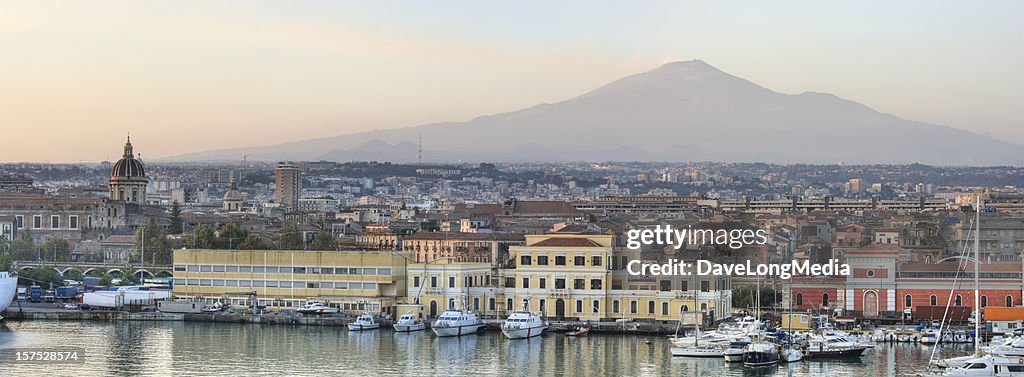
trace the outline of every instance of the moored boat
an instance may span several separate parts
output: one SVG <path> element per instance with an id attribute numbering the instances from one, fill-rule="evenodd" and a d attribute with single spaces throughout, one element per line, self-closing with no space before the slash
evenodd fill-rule
<path id="1" fill-rule="evenodd" d="M 347 326 L 349 331 L 359 331 L 374 330 L 379 328 L 380 324 L 376 321 L 372 315 L 368 314 L 363 314 L 358 317 L 355 321 L 348 324 Z"/>
<path id="2" fill-rule="evenodd" d="M 743 351 L 746 346 L 750 344 L 750 342 L 743 341 L 731 342 L 729 346 L 723 353 L 724 358 L 728 362 L 739 362 L 743 361 Z"/>
<path id="3" fill-rule="evenodd" d="M 780 359 L 780 353 L 777 345 L 770 343 L 752 343 L 744 347 L 742 359 L 745 366 L 757 367 L 774 365 L 779 363 Z"/>
<path id="4" fill-rule="evenodd" d="M 447 310 L 440 315 L 431 326 L 432 331 L 439 337 L 446 337 L 468 335 L 477 333 L 483 325 L 478 316 L 473 312 L 458 310 Z"/>
<path id="5" fill-rule="evenodd" d="M 338 313 L 339 309 L 325 305 L 324 303 L 317 301 L 312 301 L 300 307 L 296 312 L 303 314 L 331 314 Z"/>
<path id="6" fill-rule="evenodd" d="M 17 289 L 17 276 L 10 272 L 0 271 L 0 314 L 13 302 Z M 2 319 L 1 315 L 0 319 Z"/>
<path id="7" fill-rule="evenodd" d="M 524 307 L 522 311 L 518 311 L 514 312 L 502 323 L 501 328 L 502 333 L 509 339 L 521 339 L 530 338 L 542 335 L 549 325 L 536 314 L 528 311 L 528 305 L 524 303 Z"/>
<path id="8" fill-rule="evenodd" d="M 425 323 L 416 316 L 418 315 L 411 313 L 406 313 L 401 316 L 393 325 L 396 332 L 406 332 L 421 331 L 425 330 Z"/>

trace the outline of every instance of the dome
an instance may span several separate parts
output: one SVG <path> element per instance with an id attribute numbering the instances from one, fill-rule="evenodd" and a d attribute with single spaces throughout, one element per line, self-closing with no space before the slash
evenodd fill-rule
<path id="1" fill-rule="evenodd" d="M 130 144 L 130 136 L 124 147 L 124 154 L 122 158 L 114 164 L 111 174 L 111 178 L 120 177 L 128 178 L 141 177 L 145 177 L 144 168 L 142 162 L 138 160 L 134 157 L 131 142 Z"/>
<path id="2" fill-rule="evenodd" d="M 236 183 L 232 181 L 229 190 L 225 194 L 223 198 L 224 201 L 242 201 L 242 195 L 237 189 Z"/>

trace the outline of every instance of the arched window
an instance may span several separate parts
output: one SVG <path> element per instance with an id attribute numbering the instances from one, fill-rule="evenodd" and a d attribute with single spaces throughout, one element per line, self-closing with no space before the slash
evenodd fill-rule
<path id="1" fill-rule="evenodd" d="M 980 299 L 980 307 L 985 308 L 983 307 L 987 307 L 988 303 L 988 301 L 987 296 L 981 296 Z"/>
<path id="2" fill-rule="evenodd" d="M 689 310 L 688 306 L 686 305 L 682 305 L 681 307 L 681 311 L 684 312 L 688 312 Z"/>
<path id="3" fill-rule="evenodd" d="M 828 306 L 829 304 L 829 295 L 826 293 L 822 295 L 822 306 Z"/>
<path id="4" fill-rule="evenodd" d="M 796 296 L 796 305 L 799 306 L 803 305 L 802 300 L 803 302 L 803 297 L 802 293 L 798 293 Z"/>
<path id="5" fill-rule="evenodd" d="M 1013 305 L 1013 300 L 1012 296 L 1009 296 L 1009 295 L 1005 297 L 1005 306 L 1008 307 L 1012 307 Z"/>
<path id="6" fill-rule="evenodd" d="M 910 295 L 906 295 L 905 297 L 904 308 L 911 308 L 912 306 L 912 296 Z"/>
<path id="7" fill-rule="evenodd" d="M 937 298 L 935 295 L 931 295 L 929 301 L 929 305 L 933 306 L 937 305 Z"/>
<path id="8" fill-rule="evenodd" d="M 962 306 L 963 303 L 961 295 L 957 295 L 955 296 L 954 305 L 957 306 Z"/>

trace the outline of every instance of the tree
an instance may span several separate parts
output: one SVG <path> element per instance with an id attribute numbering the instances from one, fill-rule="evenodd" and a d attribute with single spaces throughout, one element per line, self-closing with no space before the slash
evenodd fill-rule
<path id="1" fill-rule="evenodd" d="M 250 234 L 240 243 L 239 243 L 237 248 L 241 250 L 264 250 L 270 247 L 264 242 L 262 238 L 254 234 Z"/>
<path id="2" fill-rule="evenodd" d="M 11 253 L 14 260 L 26 261 L 39 259 L 38 251 L 31 235 L 31 230 L 27 229 L 21 231 L 17 239 L 11 242 Z"/>
<path id="3" fill-rule="evenodd" d="M 168 232 L 171 234 L 181 234 L 183 231 L 183 221 L 181 217 L 181 211 L 179 203 L 175 200 L 172 204 L 170 213 L 171 217 L 171 220 Z"/>
<path id="4" fill-rule="evenodd" d="M 309 247 L 312 250 L 333 250 L 337 249 L 337 243 L 331 235 L 330 233 L 320 230 L 322 231 L 317 232 L 314 238 Z"/>
<path id="5" fill-rule="evenodd" d="M 57 285 L 61 285 L 63 280 L 58 272 L 52 268 L 43 266 L 44 267 L 30 269 L 22 272 L 18 275 L 36 284 L 44 284 L 51 283 Z"/>
<path id="6" fill-rule="evenodd" d="M 201 249 L 211 249 L 216 248 L 217 238 L 215 233 L 212 227 L 208 225 L 203 225 L 196 229 L 192 239 L 192 248 Z"/>
<path id="7" fill-rule="evenodd" d="M 56 237 L 47 237 L 44 241 L 41 248 L 42 258 L 43 260 L 60 261 L 66 261 L 70 260 L 70 245 L 67 239 Z"/>
<path id="8" fill-rule="evenodd" d="M 732 294 L 733 302 L 733 306 L 737 308 L 752 308 L 757 300 L 757 291 L 756 287 L 747 285 L 748 286 L 739 286 L 733 287 Z M 776 292 L 772 288 L 766 287 L 761 287 L 760 299 L 761 307 L 773 307 L 778 304 Z"/>
<path id="9" fill-rule="evenodd" d="M 240 227 L 235 222 L 230 222 L 223 225 L 218 231 L 219 235 L 218 246 L 221 248 L 233 249 L 247 238 L 249 234 L 249 232 Z"/>
<path id="10" fill-rule="evenodd" d="M 168 264 L 172 263 L 172 253 L 166 239 L 166 235 L 155 219 L 150 219 L 150 222 L 145 226 L 138 229 L 136 233 L 135 242 L 135 249 L 130 261 L 139 262 L 144 255 L 146 264 Z"/>
<path id="11" fill-rule="evenodd" d="M 279 233 L 279 237 L 277 245 L 278 248 L 284 250 L 300 250 L 304 248 L 304 243 L 301 235 L 296 225 L 291 223 L 284 225 Z"/>

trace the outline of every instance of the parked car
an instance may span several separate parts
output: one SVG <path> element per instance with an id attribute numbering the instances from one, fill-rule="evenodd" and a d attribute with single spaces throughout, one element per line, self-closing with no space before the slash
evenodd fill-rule
<path id="1" fill-rule="evenodd" d="M 78 306 L 72 303 L 68 303 L 63 305 L 63 309 L 68 310 L 78 310 L 79 308 Z"/>

